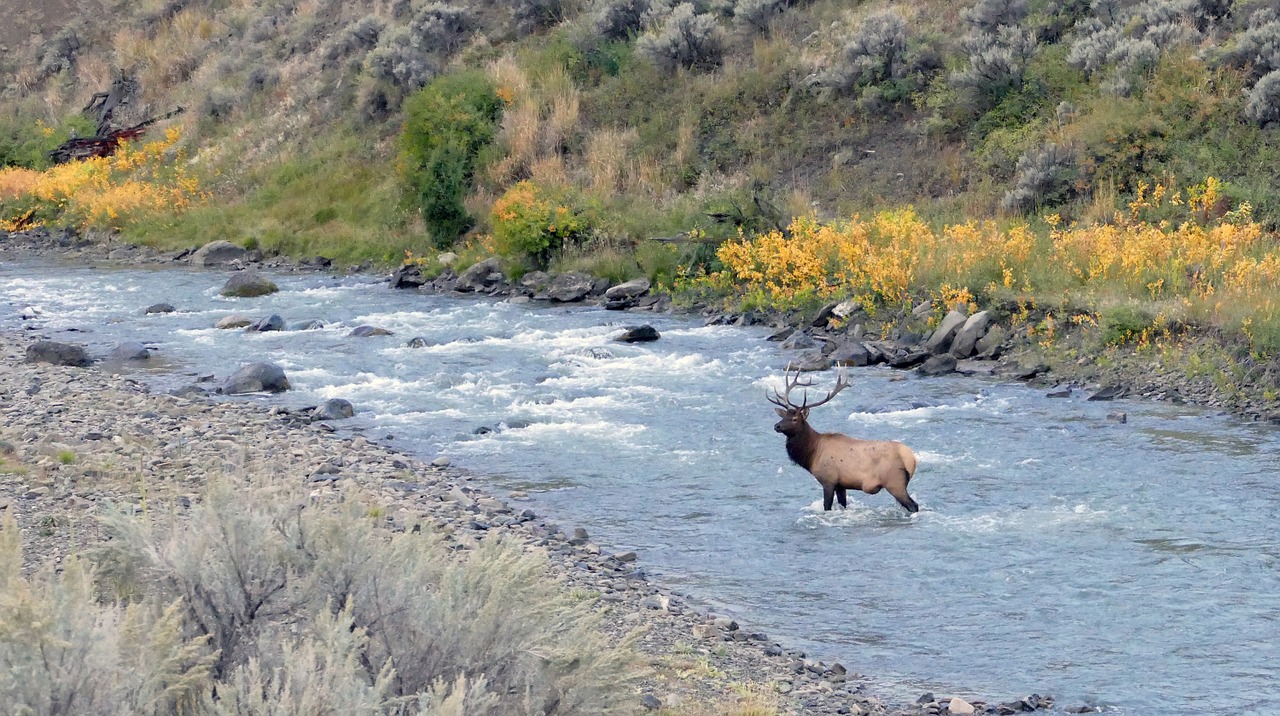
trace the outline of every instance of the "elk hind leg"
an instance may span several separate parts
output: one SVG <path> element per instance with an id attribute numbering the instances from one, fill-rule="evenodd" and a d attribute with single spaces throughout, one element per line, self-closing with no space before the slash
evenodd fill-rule
<path id="1" fill-rule="evenodd" d="M 846 488 L 838 485 L 835 489 L 836 498 L 842 508 L 847 508 L 847 497 Z"/>
<path id="2" fill-rule="evenodd" d="M 823 490 L 824 494 L 823 499 L 824 511 L 828 511 L 832 510 L 833 501 L 835 494 L 835 487 L 823 485 Z"/>
<path id="3" fill-rule="evenodd" d="M 907 487 L 905 481 L 901 485 L 885 486 L 889 492 L 899 503 L 903 507 L 910 512 L 914 513 L 918 512 L 918 505 L 907 492 Z"/>

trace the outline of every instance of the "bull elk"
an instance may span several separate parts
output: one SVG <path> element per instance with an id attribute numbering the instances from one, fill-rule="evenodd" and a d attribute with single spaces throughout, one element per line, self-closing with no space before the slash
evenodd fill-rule
<path id="1" fill-rule="evenodd" d="M 813 404 L 808 403 L 807 388 L 812 385 L 811 381 L 801 381 L 799 370 L 792 379 L 788 366 L 783 394 L 774 390 L 768 400 L 778 406 L 776 412 L 782 418 L 773 428 L 786 436 L 786 449 L 791 460 L 811 473 L 822 486 L 824 510 L 832 510 L 834 497 L 842 507 L 847 507 L 846 489 L 855 489 L 874 495 L 884 488 L 910 513 L 918 512 L 918 506 L 908 493 L 908 484 L 917 467 L 917 459 L 912 450 L 900 442 L 857 439 L 838 433 L 818 433 L 808 423 L 809 411 L 828 402 L 850 384 L 842 370 L 835 386 L 824 398 Z M 798 386 L 806 388 L 801 405 L 792 403 L 791 391 Z"/>

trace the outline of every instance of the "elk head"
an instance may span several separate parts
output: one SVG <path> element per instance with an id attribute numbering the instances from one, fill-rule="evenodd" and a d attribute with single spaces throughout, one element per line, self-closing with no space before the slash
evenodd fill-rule
<path id="1" fill-rule="evenodd" d="M 775 410 L 781 419 L 774 427 L 775 431 L 791 436 L 803 432 L 808 426 L 807 421 L 810 409 L 820 406 L 830 401 L 842 390 L 850 385 L 842 368 L 838 375 L 836 384 L 823 399 L 811 404 L 808 401 L 807 388 L 813 385 L 812 380 L 801 380 L 801 371 L 797 369 L 793 379 L 790 364 L 784 377 L 785 385 L 783 393 L 778 393 L 775 388 L 772 396 L 766 395 L 768 400 L 778 406 Z M 791 391 L 797 387 L 805 388 L 800 405 L 794 404 L 790 397 Z"/>

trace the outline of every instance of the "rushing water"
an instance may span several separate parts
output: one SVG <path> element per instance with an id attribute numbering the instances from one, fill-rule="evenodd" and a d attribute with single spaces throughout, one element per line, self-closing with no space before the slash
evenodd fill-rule
<path id="1" fill-rule="evenodd" d="M 539 511 L 567 525 L 582 525 L 611 549 L 637 549 L 659 579 L 810 653 L 901 684 L 903 697 L 926 689 L 1000 698 L 1050 692 L 1064 704 L 1096 703 L 1126 714 L 1263 714 L 1280 712 L 1280 444 L 1273 430 L 1189 408 L 1126 401 L 1127 425 L 1105 420 L 1118 404 L 1052 399 L 1023 386 L 956 377 L 918 381 L 882 368 L 854 372 L 854 385 L 811 417 L 817 429 L 906 441 L 922 459 L 911 488 L 922 512 L 910 517 L 887 495 L 851 494 L 849 510 L 822 513 L 818 483 L 787 461 L 764 390 L 777 384 L 787 357 L 758 330 L 704 326 L 679 317 L 618 314 L 592 308 L 543 308 L 391 291 L 368 279 L 308 275 L 275 277 L 283 291 L 270 297 L 236 300 L 217 296 L 224 274 L 188 271 L 115 271 L 0 263 L 0 329 L 32 324 L 57 337 L 88 343 L 99 354 L 123 339 L 153 343 L 163 360 L 143 376 L 161 388 L 189 383 L 193 374 L 227 375 L 243 362 L 268 359 L 284 366 L 295 389 L 277 400 L 298 406 L 334 396 L 351 399 L 359 411 L 349 426 L 423 456 L 448 455 L 465 467 L 494 476 L 493 489 L 528 490 Z M 229 312 L 326 321 L 323 330 L 254 334 L 209 327 Z M 655 344 L 612 343 L 623 323 L 651 322 L 663 335 Z M 367 322 L 396 331 L 392 337 L 348 338 L 350 328 Z M 143 315 L 144 306 L 163 300 L 178 307 L 172 315 Z M 415 335 L 427 339 L 425 349 L 404 346 Z"/>

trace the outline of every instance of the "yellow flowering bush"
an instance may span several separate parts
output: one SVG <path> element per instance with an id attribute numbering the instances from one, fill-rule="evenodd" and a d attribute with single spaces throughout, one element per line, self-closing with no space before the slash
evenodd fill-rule
<path id="1" fill-rule="evenodd" d="M 508 256 L 531 258 L 538 267 L 545 267 L 553 254 L 567 244 L 582 238 L 589 229 L 589 223 L 581 212 L 567 202 L 526 179 L 517 183 L 494 202 L 491 211 L 491 223 L 493 242 L 498 253 Z"/>
<path id="2" fill-rule="evenodd" d="M 197 179 L 186 172 L 183 152 L 175 148 L 180 139 L 180 130 L 169 129 L 163 139 L 139 145 L 125 143 L 112 155 L 58 165 L 42 172 L 13 168 L 0 170 L 0 227 L 9 230 L 55 222 L 91 227 L 118 229 L 139 218 L 180 212 L 206 199 Z"/>
<path id="3" fill-rule="evenodd" d="M 911 290 L 922 284 L 943 287 L 936 292 L 943 305 L 968 305 L 974 301 L 974 292 L 995 284 L 1011 288 L 1018 282 L 1025 284 L 1037 237 L 1025 225 L 1002 231 L 993 222 L 972 222 L 947 227 L 939 234 L 909 209 L 881 212 L 867 220 L 859 216 L 839 224 L 823 224 L 810 217 L 797 218 L 785 233 L 774 231 L 750 239 L 743 237 L 724 243 L 716 253 L 725 270 L 706 277 L 707 282 L 736 284 L 745 291 L 763 294 L 770 302 L 787 308 L 813 298 L 856 296 L 864 306 L 897 305 L 909 299 Z"/>
<path id="4" fill-rule="evenodd" d="M 864 307 L 901 306 L 914 298 L 928 297 L 937 309 L 963 308 L 977 310 L 979 297 L 1002 290 L 1032 301 L 1036 295 L 1054 296 L 1055 301 L 1068 294 L 1090 301 L 1128 297 L 1158 301 L 1174 299 L 1198 318 L 1220 326 L 1240 326 L 1250 316 L 1250 340 L 1271 325 L 1280 342 L 1280 248 L 1253 218 L 1248 203 L 1231 207 L 1223 198 L 1223 184 L 1212 177 L 1185 192 L 1141 185 L 1134 200 L 1109 223 L 1089 226 L 1065 225 L 1057 215 L 1045 217 L 1048 231 L 1039 235 L 1026 224 L 1003 227 L 993 222 L 969 222 L 933 229 L 908 208 L 826 225 L 809 216 L 796 219 L 786 231 L 739 237 L 721 245 L 716 254 L 724 269 L 693 279 L 694 286 L 732 291 L 751 304 L 790 308 L 811 301 L 855 297 Z M 1056 325 L 1051 321 L 1037 327 L 1037 334 L 1052 339 Z"/>

